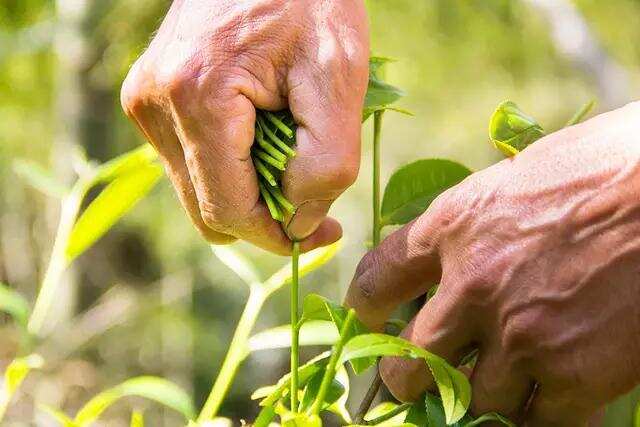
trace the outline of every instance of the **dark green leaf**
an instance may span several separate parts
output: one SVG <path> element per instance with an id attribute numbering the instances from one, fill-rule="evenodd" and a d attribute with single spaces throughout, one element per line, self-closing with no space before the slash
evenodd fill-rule
<path id="1" fill-rule="evenodd" d="M 383 225 L 402 224 L 409 222 L 424 212 L 436 197 L 449 188 L 454 186 L 471 174 L 470 170 L 457 162 L 441 159 L 423 159 L 411 163 L 400 168 L 393 173 L 385 189 L 381 210 L 381 221 Z"/>
<path id="2" fill-rule="evenodd" d="M 364 103 L 362 121 L 364 121 L 374 112 L 384 108 L 392 104 L 405 95 L 402 90 L 394 86 L 370 76 Z"/>
<path id="3" fill-rule="evenodd" d="M 510 101 L 505 101 L 499 105 L 493 114 L 490 121 L 490 137 L 495 146 L 507 156 L 511 156 L 521 151 L 529 145 L 544 136 L 545 134 L 541 126 L 531 117 L 527 115 L 514 103 Z"/>
<path id="4" fill-rule="evenodd" d="M 329 300 L 317 294 L 310 294 L 305 297 L 303 304 L 303 313 L 302 317 L 303 321 L 312 320 L 331 320 L 335 325 L 338 331 L 340 331 L 348 313 L 348 310 L 340 305 Z M 350 329 L 345 333 L 345 342 L 355 336 L 368 333 L 368 329 L 358 319 L 354 319 Z M 365 358 L 351 361 L 351 365 L 356 373 L 361 373 L 376 363 L 376 358 Z"/>
<path id="5" fill-rule="evenodd" d="M 461 419 L 467 411 L 471 396 L 471 387 L 465 375 L 451 366 L 442 358 L 414 345 L 403 339 L 382 334 L 368 334 L 357 336 L 351 339 L 345 346 L 339 363 L 363 357 L 384 356 L 395 356 L 418 359 L 424 359 L 434 378 L 442 399 L 447 421 L 451 424 Z"/>
<path id="6" fill-rule="evenodd" d="M 322 369 L 315 373 L 304 388 L 303 397 L 300 403 L 299 412 L 304 412 L 309 409 L 315 400 L 321 385 L 326 369 Z M 333 379 L 325 398 L 322 410 L 326 409 L 339 399 L 344 394 L 345 389 L 341 383 L 334 379 Z"/>

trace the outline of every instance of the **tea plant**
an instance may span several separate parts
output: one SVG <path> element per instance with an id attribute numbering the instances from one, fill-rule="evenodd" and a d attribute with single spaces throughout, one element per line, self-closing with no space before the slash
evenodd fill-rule
<path id="1" fill-rule="evenodd" d="M 260 388 L 251 397 L 259 402 L 261 410 L 253 425 L 257 427 L 269 426 L 278 417 L 282 426 L 321 427 L 324 412 L 334 413 L 348 426 L 374 425 L 385 426 L 474 426 L 490 421 L 514 425 L 500 414 L 490 413 L 474 418 L 467 412 L 471 398 L 471 388 L 466 377 L 442 358 L 393 335 L 368 332 L 353 310 L 315 294 L 306 295 L 300 308 L 298 302 L 300 279 L 328 262 L 339 250 L 340 242 L 300 256 L 297 242 L 292 242 L 292 261 L 267 279 L 262 279 L 251 262 L 230 247 L 212 247 L 213 253 L 247 285 L 249 294 L 225 358 L 203 407 L 197 412 L 189 395 L 176 385 L 162 378 L 144 376 L 130 379 L 94 396 L 72 418 L 55 407 L 38 406 L 65 427 L 88 426 L 99 418 L 106 408 L 123 398 L 134 395 L 155 401 L 181 413 L 190 426 L 231 425 L 231 421 L 219 416 L 219 410 L 242 363 L 252 352 L 290 347 L 291 370 L 274 385 Z M 8 286 L 0 284 L 0 309 L 14 318 L 24 337 L 19 355 L 5 371 L 4 393 L 0 397 L 0 421 L 19 385 L 31 370 L 43 368 L 45 361 L 31 349 L 48 338 L 46 320 L 66 269 L 151 190 L 162 174 L 153 149 L 146 145 L 102 165 L 95 165 L 76 155 L 74 162 L 78 179 L 71 189 L 61 185 L 40 168 L 25 162 L 17 163 L 15 169 L 27 182 L 49 195 L 61 199 L 61 216 L 50 261 L 32 311 L 28 302 Z M 363 113 L 363 122 L 373 115 L 372 242 L 377 247 L 383 227 L 407 223 L 422 213 L 439 194 L 460 182 L 473 172 L 459 163 L 443 159 L 421 159 L 400 168 L 390 177 L 383 194 L 380 190 L 380 154 L 383 116 L 386 110 L 405 111 L 392 105 L 404 94 L 383 80 L 383 66 L 390 60 L 374 56 L 370 62 L 370 75 Z M 258 111 L 252 159 L 259 177 L 260 193 L 274 219 L 281 222 L 295 210 L 278 187 L 288 160 L 295 155 L 295 124 L 290 112 Z M 422 359 L 434 378 L 439 395 L 427 393 L 421 401 L 409 405 L 386 402 L 370 409 L 381 382 L 378 374 L 359 406 L 358 412 L 353 418 L 346 407 L 350 387 L 347 366 L 358 375 L 376 366 L 378 358 L 386 356 Z M 542 127 L 509 101 L 499 104 L 490 121 L 490 138 L 495 147 L 508 156 L 513 156 L 546 134 Z M 290 284 L 291 323 L 252 334 L 255 324 L 265 303 L 272 294 Z M 324 345 L 332 348 L 300 366 L 299 345 Z M 590 103 L 579 110 L 567 125 L 582 121 L 594 104 Z M 104 186 L 97 197 L 81 212 L 89 190 Z M 144 414 L 133 412 L 131 426 L 144 426 Z M 396 320 L 388 323 L 400 330 L 407 324 Z M 464 362 L 473 365 L 473 352 Z"/>

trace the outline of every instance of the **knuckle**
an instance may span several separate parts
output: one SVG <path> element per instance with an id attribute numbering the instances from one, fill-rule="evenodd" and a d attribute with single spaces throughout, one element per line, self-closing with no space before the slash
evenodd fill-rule
<path id="1" fill-rule="evenodd" d="M 148 79 L 144 78 L 140 65 L 140 60 L 138 60 L 131 68 L 122 85 L 120 93 L 120 100 L 123 111 L 130 117 L 135 117 L 139 115 L 148 102 L 148 92 L 149 94 Z"/>
<path id="2" fill-rule="evenodd" d="M 234 234 L 235 223 L 237 215 L 237 212 L 233 209 L 228 209 L 206 201 L 202 201 L 198 204 L 200 205 L 201 216 L 204 223 L 207 227 L 219 233 Z"/>
<path id="3" fill-rule="evenodd" d="M 518 357 L 518 355 L 529 355 L 533 350 L 541 348 L 544 343 L 542 339 L 542 326 L 546 321 L 547 315 L 541 309 L 528 308 L 510 316 L 508 316 L 502 328 L 502 344 L 506 353 L 513 357 Z"/>

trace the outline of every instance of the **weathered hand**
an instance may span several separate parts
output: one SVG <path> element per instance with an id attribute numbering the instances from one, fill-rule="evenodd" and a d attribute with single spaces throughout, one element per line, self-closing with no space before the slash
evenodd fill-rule
<path id="1" fill-rule="evenodd" d="M 363 1 L 321 0 L 175 0 L 150 46 L 134 65 L 123 85 L 121 97 L 124 110 L 138 125 L 159 152 L 182 203 L 199 231 L 212 243 L 225 243 L 240 238 L 277 253 L 287 254 L 290 250 L 290 241 L 278 223 L 272 220 L 265 205 L 260 202 L 256 176 L 250 157 L 254 131 L 255 107 L 270 110 L 290 108 L 299 126 L 297 132 L 297 156 L 289 164 L 283 180 L 283 192 L 299 209 L 287 223 L 286 230 L 290 237 L 304 240 L 301 245 L 304 251 L 333 242 L 341 236 L 341 228 L 337 222 L 325 217 L 330 205 L 356 178 L 359 166 L 361 109 L 367 84 L 369 51 L 367 22 Z"/>
<path id="2" fill-rule="evenodd" d="M 479 358 L 472 375 L 472 411 L 477 414 L 495 410 L 527 426 L 582 426 L 597 409 L 640 382 L 640 158 L 640 102 L 548 136 L 514 157 L 473 175 L 437 199 L 422 216 L 387 238 L 378 249 L 368 254 L 360 264 L 346 300 L 367 324 L 378 329 L 398 305 L 425 293 L 432 284 L 440 283 L 439 289 L 402 334 L 406 338 L 442 356 L 455 366 L 472 348 L 479 348 Z M 382 361 L 380 373 L 394 395 L 403 400 L 415 400 L 432 383 L 423 364 L 416 361 L 388 358 Z"/>

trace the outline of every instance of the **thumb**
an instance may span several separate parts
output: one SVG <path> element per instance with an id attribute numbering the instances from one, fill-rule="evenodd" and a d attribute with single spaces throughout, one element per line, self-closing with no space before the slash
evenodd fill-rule
<path id="1" fill-rule="evenodd" d="M 288 234 L 294 239 L 303 239 L 313 232 L 324 220 L 333 201 L 357 179 L 360 160 L 360 140 L 362 108 L 368 77 L 368 60 L 366 52 L 354 53 L 351 58 L 344 52 L 333 53 L 341 58 L 333 58 L 322 64 L 300 66 L 289 71 L 289 107 L 298 126 L 296 134 L 296 156 L 289 163 L 283 178 L 283 190 L 285 195 L 297 208 L 296 213 L 285 221 Z"/>

